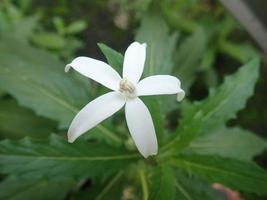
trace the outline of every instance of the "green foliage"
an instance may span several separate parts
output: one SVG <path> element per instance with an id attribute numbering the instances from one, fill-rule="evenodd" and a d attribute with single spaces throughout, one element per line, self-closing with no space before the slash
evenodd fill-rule
<path id="1" fill-rule="evenodd" d="M 170 200 L 175 199 L 176 188 L 175 187 L 176 178 L 175 177 L 172 169 L 168 166 L 157 166 L 153 171 L 150 176 L 149 183 L 150 181 L 149 195 L 149 199 L 154 200 L 163 200 L 167 199 Z"/>
<path id="2" fill-rule="evenodd" d="M 206 41 L 207 39 L 205 33 L 203 29 L 199 28 L 190 36 L 183 41 L 176 53 L 176 62 L 175 62 L 177 67 L 175 70 L 175 74 L 180 78 L 182 83 L 183 83 L 183 88 L 187 90 L 189 89 L 195 78 L 197 72 L 201 71 L 200 65 L 200 61 L 204 54 L 206 49 Z"/>
<path id="3" fill-rule="evenodd" d="M 71 179 L 66 178 L 55 180 L 47 181 L 49 180 L 43 179 L 24 179 L 17 177 L 10 177 L 1 182 L 0 187 L 0 199 L 13 200 L 23 200 L 36 199 L 41 200 L 56 199 L 61 200 L 65 199 L 66 196 L 69 190 L 75 186 L 75 181 Z"/>
<path id="4" fill-rule="evenodd" d="M 55 33 L 43 32 L 39 34 L 35 34 L 32 38 L 32 40 L 36 45 L 41 46 L 48 49 L 59 49 L 63 48 L 66 44 L 65 45 L 65 41 L 63 37 Z"/>
<path id="5" fill-rule="evenodd" d="M 48 119 L 41 117 L 36 116 L 31 110 L 24 108 L 18 106 L 14 100 L 0 100 L 0 134 L 1 138 L 10 138 L 14 139 L 21 138 L 27 135 L 34 138 L 43 138 L 48 136 L 52 132 L 56 129 L 56 123 Z M 38 132 L 35 131 L 38 130 Z"/>
<path id="6" fill-rule="evenodd" d="M 185 104 L 183 111 L 183 118 L 177 130 L 178 135 L 168 144 L 164 147 L 167 148 L 173 147 L 177 153 L 189 145 L 192 140 L 199 135 L 203 134 L 207 134 L 224 125 L 228 120 L 233 119 L 238 111 L 242 109 L 245 105 L 248 98 L 253 94 L 254 86 L 257 80 L 259 71 L 259 60 L 255 59 L 250 62 L 239 69 L 237 73 L 233 75 L 226 77 L 223 84 L 217 88 L 211 90 L 208 98 L 200 102 L 198 102 L 193 105 L 189 105 Z"/>
<path id="7" fill-rule="evenodd" d="M 13 39 L 6 38 L 0 42 L 0 66 L 1 70 L 0 79 L 0 87 L 7 92 L 16 98 L 20 104 L 34 110 L 37 114 L 59 121 L 59 127 L 66 127 L 69 125 L 70 121 L 83 105 L 88 102 L 88 93 L 85 89 L 85 87 L 81 87 L 82 82 L 78 80 L 72 79 L 64 73 L 64 64 L 57 59 L 52 55 L 44 51 L 32 47 L 28 45 Z"/>
<path id="8" fill-rule="evenodd" d="M 227 158 L 216 156 L 212 156 L 188 155 L 186 156 L 180 156 L 172 161 L 173 165 L 182 169 L 186 171 L 187 173 L 199 176 L 207 180 L 211 183 L 218 182 L 234 189 L 245 191 L 253 193 L 266 194 L 267 190 L 267 176 L 266 172 L 254 164 L 239 161 Z"/>
<path id="9" fill-rule="evenodd" d="M 240 128 L 224 128 L 217 130 L 213 133 L 200 137 L 193 141 L 189 147 L 188 151 L 192 153 L 202 154 L 207 155 L 218 155 L 237 159 L 247 161 L 251 161 L 254 156 L 258 155 L 263 152 L 263 150 L 267 148 L 267 143 L 264 139 L 257 136 L 253 133 Z"/>
<path id="10" fill-rule="evenodd" d="M 172 71 L 173 63 L 172 57 L 177 39 L 177 34 L 175 33 L 170 35 L 168 27 L 164 21 L 161 17 L 154 13 L 147 13 L 141 22 L 141 26 L 138 31 L 135 37 L 137 41 L 146 43 L 147 47 L 146 62 L 143 74 L 144 77 L 151 75 L 160 74 L 167 74 Z"/>
<path id="11" fill-rule="evenodd" d="M 32 140 L 28 138 L 18 141 L 3 140 L 0 144 L 0 156 L 1 160 L 0 167 L 1 172 L 8 174 L 12 173 L 13 174 L 28 178 L 33 177 L 37 178 L 44 177 L 50 179 L 65 178 L 63 177 L 85 178 L 89 176 L 94 176 L 109 175 L 117 171 L 125 168 L 131 162 L 135 161 L 140 156 L 137 154 L 133 154 L 128 152 L 123 149 L 115 149 L 107 145 L 85 141 L 77 142 L 71 145 L 65 139 L 55 135 L 53 135 L 46 141 Z"/>
<path id="12" fill-rule="evenodd" d="M 223 199 L 219 193 L 219 192 L 214 190 L 209 183 L 200 179 L 195 177 L 195 176 L 185 174 L 184 172 L 177 170 L 176 177 L 176 189 L 177 187 L 176 199 L 183 200 L 221 200 Z"/>
<path id="13" fill-rule="evenodd" d="M 102 52 L 105 56 L 110 66 L 111 66 L 120 74 L 122 74 L 123 60 L 123 55 L 120 53 L 116 51 L 104 44 L 100 43 L 98 45 Z"/>

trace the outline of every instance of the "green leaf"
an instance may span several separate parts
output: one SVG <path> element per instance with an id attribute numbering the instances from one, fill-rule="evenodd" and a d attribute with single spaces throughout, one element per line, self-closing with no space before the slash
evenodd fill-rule
<path id="1" fill-rule="evenodd" d="M 65 31 L 66 31 L 67 34 L 76 34 L 81 32 L 86 29 L 87 25 L 85 21 L 81 20 L 77 21 L 76 21 L 72 23 L 67 27 Z"/>
<path id="2" fill-rule="evenodd" d="M 37 114 L 43 116 L 56 120 L 60 122 L 60 127 L 67 127 L 74 116 L 89 100 L 89 93 L 83 86 L 83 82 L 73 78 L 70 74 L 63 73 L 65 64 L 61 62 L 52 55 L 44 51 L 32 47 L 28 45 L 13 39 L 6 38 L 0 41 L 0 88 L 15 97 L 18 101 L 20 105 L 33 109 Z"/>
<path id="3" fill-rule="evenodd" d="M 32 36 L 32 42 L 37 45 L 44 48 L 53 49 L 62 49 L 67 45 L 63 37 L 55 33 L 45 32 L 41 33 L 35 34 Z"/>
<path id="4" fill-rule="evenodd" d="M 178 67 L 174 69 L 175 74 L 181 79 L 182 87 L 186 90 L 188 90 L 193 82 L 196 76 L 196 73 L 201 70 L 200 66 L 200 62 L 205 53 L 207 46 L 207 36 L 206 36 L 204 31 L 202 28 L 198 28 L 192 35 L 187 38 L 180 44 L 179 48 L 175 54 L 175 65 Z"/>
<path id="5" fill-rule="evenodd" d="M 163 148 L 166 149 L 173 147 L 174 152 L 178 152 L 188 146 L 193 139 L 198 135 L 203 134 L 207 134 L 211 132 L 224 125 L 228 120 L 233 119 L 238 111 L 245 107 L 247 99 L 253 94 L 255 84 L 257 80 L 259 73 L 259 59 L 255 59 L 242 67 L 233 75 L 226 77 L 222 85 L 215 89 L 211 90 L 208 98 L 200 102 L 198 102 L 193 105 L 189 104 L 185 102 L 182 106 L 185 105 L 185 109 L 183 109 L 184 116 L 177 130 L 177 136 L 168 144 Z"/>
<path id="6" fill-rule="evenodd" d="M 127 180 L 125 176 L 125 172 L 120 171 L 119 172 L 108 178 L 103 180 L 103 178 L 99 179 L 95 180 L 97 179 L 92 180 L 92 184 L 89 189 L 90 190 L 86 193 L 80 193 L 80 195 L 84 200 L 88 199 L 88 195 L 92 199 L 98 200 L 123 199 L 124 191 L 124 190 L 127 186 Z"/>
<path id="7" fill-rule="evenodd" d="M 0 100 L 0 136 L 7 138 L 14 138 L 18 139 L 26 136 L 30 136 L 36 138 L 42 138 L 46 137 L 55 130 L 57 125 L 55 122 L 45 118 L 37 116 L 30 110 L 25 108 L 19 107 L 14 100 Z"/>
<path id="8" fill-rule="evenodd" d="M 176 199 L 183 200 L 217 200 L 224 199 L 219 195 L 220 193 L 214 190 L 209 183 L 191 175 L 188 175 L 178 170 L 176 174 L 176 189 L 177 187 Z"/>
<path id="9" fill-rule="evenodd" d="M 136 35 L 135 39 L 140 42 L 146 42 L 147 46 L 146 62 L 143 75 L 145 77 L 150 75 L 161 74 L 167 74 L 171 73 L 173 67 L 173 63 L 172 58 L 177 39 L 177 34 L 170 35 L 168 27 L 164 21 L 161 16 L 159 16 L 155 13 L 147 13 L 144 17 L 141 23 L 141 27 L 139 29 Z"/>
<path id="10" fill-rule="evenodd" d="M 175 199 L 175 195 L 176 189 L 175 183 L 176 181 L 175 176 L 172 169 L 168 166 L 157 166 L 152 172 L 149 177 L 150 177 L 149 182 L 150 182 L 149 193 L 149 199 L 154 200 L 163 200 L 167 199 L 170 200 Z"/>
<path id="11" fill-rule="evenodd" d="M 223 40 L 219 42 L 219 50 L 226 54 L 227 54 L 237 60 L 242 63 L 244 63 L 255 57 L 259 57 L 260 54 L 259 53 L 252 45 L 244 43 L 240 44 L 229 41 Z"/>
<path id="12" fill-rule="evenodd" d="M 100 43 L 98 43 L 98 45 L 102 52 L 105 56 L 110 66 L 111 66 L 120 74 L 122 74 L 123 60 L 123 55 L 120 53 L 116 51 L 104 44 Z"/>
<path id="13" fill-rule="evenodd" d="M 180 169 L 184 170 L 190 174 L 196 175 L 204 179 L 205 179 L 211 183 L 218 182 L 228 187 L 242 191 L 260 194 L 267 194 L 267 172 L 263 170 L 254 164 L 249 163 L 226 158 L 211 156 L 189 155 L 187 156 L 182 156 L 178 157 L 172 161 L 174 165 Z"/>
<path id="14" fill-rule="evenodd" d="M 21 19 L 19 22 L 14 25 L 13 30 L 14 37 L 23 41 L 24 40 L 28 40 L 33 35 L 34 31 L 36 28 L 38 24 L 38 22 L 40 18 L 40 16 L 36 15 L 35 16 L 31 16 L 26 18 Z M 8 34 L 10 34 L 10 32 L 5 33 Z"/>
<path id="15" fill-rule="evenodd" d="M 253 157 L 263 152 L 263 150 L 267 148 L 267 143 L 264 139 L 257 136 L 253 133 L 240 128 L 222 128 L 213 133 L 214 134 L 205 135 L 196 139 L 196 140 L 191 143 L 187 150 L 192 153 L 211 155 L 217 154 L 221 156 L 226 157 L 233 158 L 246 161 L 252 161 Z"/>
<path id="16" fill-rule="evenodd" d="M 50 199 L 57 200 L 63 200 L 74 185 L 75 181 L 71 179 L 67 178 L 56 180 L 50 180 L 50 181 L 43 179 L 25 179 L 18 177 L 10 177 L 1 182 L 0 185 L 0 199 L 11 200 L 27 200 L 31 199 L 46 200 L 52 200 Z"/>
<path id="17" fill-rule="evenodd" d="M 76 113 L 90 101 L 89 86 L 90 86 L 86 77 L 79 77 L 64 73 L 64 68 L 65 64 L 61 62 L 51 54 L 45 51 L 34 48 L 28 45 L 10 38 L 6 38 L 0 41 L 0 67 L 1 71 L 0 76 L 0 88 L 15 97 L 21 105 L 32 109 L 39 115 L 58 121 L 60 128 L 67 128 Z M 110 139 L 121 144 L 121 140 L 111 131 L 100 124 L 95 128 Z"/>
<path id="18" fill-rule="evenodd" d="M 0 166 L 1 173 L 8 174 L 19 175 L 23 177 L 45 177 L 49 179 L 54 179 L 67 176 L 70 177 L 79 178 L 91 176 L 91 177 L 98 176 L 109 175 L 125 168 L 133 161 L 134 161 L 141 156 L 137 154 L 132 154 L 122 149 L 116 149 L 108 145 L 96 143 L 90 143 L 83 140 L 70 144 L 65 139 L 55 135 L 52 135 L 48 141 L 42 141 L 32 140 L 28 138 L 18 141 L 3 140 L 0 144 L 0 157 L 1 161 Z"/>

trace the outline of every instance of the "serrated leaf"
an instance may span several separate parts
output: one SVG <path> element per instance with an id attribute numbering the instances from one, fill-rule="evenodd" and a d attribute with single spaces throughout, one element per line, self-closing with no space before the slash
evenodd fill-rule
<path id="1" fill-rule="evenodd" d="M 150 182 L 149 195 L 149 199 L 154 200 L 163 200 L 167 199 L 170 200 L 175 199 L 175 191 L 176 193 L 175 185 L 176 181 L 175 176 L 172 169 L 168 166 L 159 166 L 153 170 L 149 177 L 150 177 L 149 182 Z"/>
<path id="2" fill-rule="evenodd" d="M 194 176 L 185 174 L 185 173 L 178 170 L 176 174 L 176 189 L 177 187 L 176 199 L 183 200 L 220 200 L 224 199 L 219 194 L 219 192 L 215 191 L 210 184 Z"/>
<path id="3" fill-rule="evenodd" d="M 200 137 L 191 143 L 187 150 L 188 152 L 206 155 L 213 155 L 217 154 L 221 156 L 226 157 L 233 158 L 246 161 L 252 161 L 253 157 L 261 153 L 265 149 L 267 148 L 267 141 L 251 132 L 240 128 L 221 128 L 214 133 Z"/>
<path id="4" fill-rule="evenodd" d="M 146 62 L 143 74 L 144 77 L 151 75 L 160 74 L 170 74 L 173 68 L 173 64 L 172 57 L 177 39 L 177 34 L 175 33 L 171 35 L 169 33 L 169 29 L 162 17 L 154 12 L 150 12 L 145 15 L 141 22 L 141 26 L 138 31 L 135 38 L 137 41 L 147 43 L 147 47 Z"/>
<path id="5" fill-rule="evenodd" d="M 57 200 L 63 200 L 74 185 L 75 181 L 71 179 L 67 178 L 65 178 L 57 180 L 50 180 L 50 181 L 43 179 L 24 179 L 17 177 L 9 177 L 0 183 L 0 199 L 11 200 L 27 200 L 31 199 L 46 200 L 52 200 L 50 199 Z"/>
<path id="6" fill-rule="evenodd" d="M 210 91 L 208 98 L 200 102 L 198 102 L 193 105 L 185 103 L 187 109 L 183 109 L 184 116 L 177 130 L 177 136 L 168 144 L 163 148 L 167 149 L 173 147 L 173 151 L 178 152 L 188 146 L 193 139 L 198 135 L 203 134 L 207 134 L 211 132 L 224 125 L 228 120 L 233 119 L 238 111 L 245 107 L 247 99 L 253 94 L 255 84 L 257 80 L 259 73 L 259 59 L 255 59 L 242 67 L 234 74 L 226 77 L 223 84 L 217 88 Z"/>
<path id="7" fill-rule="evenodd" d="M 98 45 L 102 52 L 105 56 L 107 60 L 109 65 L 113 67 L 119 74 L 122 74 L 123 60 L 123 55 L 120 53 L 116 51 L 104 44 L 100 43 L 98 43 Z"/>
<path id="8" fill-rule="evenodd" d="M 15 40 L 11 38 L 6 38 L 0 41 L 0 88 L 15 97 L 18 101 L 20 105 L 33 109 L 37 114 L 57 121 L 59 122 L 59 128 L 67 128 L 75 114 L 90 101 L 89 89 L 85 89 L 90 85 L 84 85 L 85 82 L 83 77 L 76 78 L 70 74 L 63 73 L 65 64 L 61 62 L 51 54 L 45 51 L 34 48 L 28 45 Z M 98 125 L 97 129 L 106 135 L 111 139 L 115 138 L 110 136 L 115 134 L 102 125 Z M 114 141 L 119 143 L 122 141 Z"/>
<path id="9" fill-rule="evenodd" d="M 194 33 L 183 41 L 180 45 L 176 53 L 175 54 L 175 65 L 177 66 L 174 70 L 175 74 L 181 79 L 182 87 L 186 90 L 188 90 L 193 82 L 196 76 L 196 73 L 201 70 L 200 62 L 201 62 L 202 57 L 203 57 L 207 47 L 207 36 L 206 36 L 204 31 L 202 28 L 198 28 Z"/>
<path id="10" fill-rule="evenodd" d="M 21 107 L 19 107 L 15 101 L 16 100 L 10 100 L 0 100 L 0 136 L 7 138 L 14 138 L 18 139 L 26 136 L 30 136 L 36 138 L 42 138 L 46 137 L 55 130 L 57 125 L 54 121 L 41 117 L 35 115 L 31 110 Z"/>
<path id="11" fill-rule="evenodd" d="M 18 141 L 3 140 L 0 144 L 0 169 L 3 174 L 10 174 L 19 175 L 23 177 L 46 177 L 49 179 L 54 179 L 68 175 L 70 177 L 79 178 L 91 176 L 96 176 L 109 175 L 125 168 L 130 162 L 135 160 L 140 157 L 138 154 L 132 154 L 124 150 L 126 149 L 116 149 L 108 145 L 96 143 L 91 143 L 84 141 L 78 141 L 70 145 L 65 139 L 55 135 L 52 135 L 48 141 L 42 141 L 32 140 L 28 138 Z"/>
<path id="12" fill-rule="evenodd" d="M 173 165 L 179 168 L 184 170 L 190 174 L 196 175 L 204 179 L 205 179 L 211 183 L 218 182 L 224 185 L 233 189 L 254 193 L 261 194 L 267 194 L 267 172 L 263 170 L 254 164 L 235 160 L 227 158 L 212 156 L 188 155 L 186 156 L 180 156 L 173 160 Z"/>
<path id="13" fill-rule="evenodd" d="M 64 64 L 62 63 L 52 55 L 44 51 L 32 47 L 28 45 L 12 39 L 6 38 L 5 40 L 1 40 L 0 47 L 0 67 L 1 71 L 0 76 L 0 87 L 9 93 L 17 99 L 21 105 L 25 106 L 34 110 L 37 114 L 56 120 L 60 122 L 60 127 L 67 127 L 69 124 L 71 119 L 88 100 L 89 93 L 82 87 L 81 88 L 82 83 L 74 79 L 71 79 L 70 75 L 64 74 Z"/>

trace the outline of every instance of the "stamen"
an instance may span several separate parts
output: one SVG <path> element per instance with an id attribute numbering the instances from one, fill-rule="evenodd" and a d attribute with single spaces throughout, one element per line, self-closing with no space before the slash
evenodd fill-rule
<path id="1" fill-rule="evenodd" d="M 131 98 L 136 97 L 135 91 L 135 87 L 130 81 L 126 79 L 122 79 L 120 83 L 120 87 L 119 91 L 126 96 Z"/>

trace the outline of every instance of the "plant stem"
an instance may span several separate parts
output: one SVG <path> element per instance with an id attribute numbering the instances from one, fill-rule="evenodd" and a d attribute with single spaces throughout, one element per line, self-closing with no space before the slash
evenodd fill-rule
<path id="1" fill-rule="evenodd" d="M 139 172 L 140 179 L 143 193 L 143 200 L 148 200 L 149 193 L 148 189 L 148 185 L 145 173 L 145 170 L 144 169 L 140 169 Z"/>

